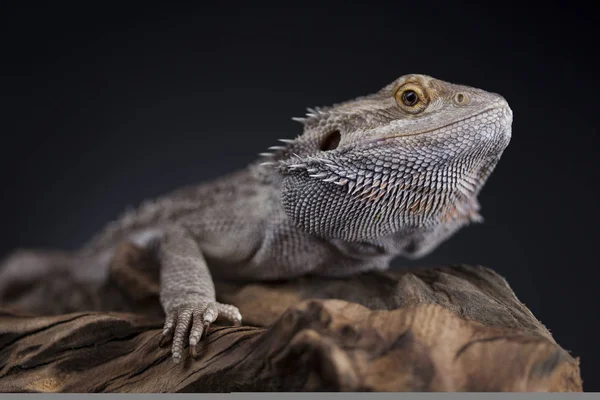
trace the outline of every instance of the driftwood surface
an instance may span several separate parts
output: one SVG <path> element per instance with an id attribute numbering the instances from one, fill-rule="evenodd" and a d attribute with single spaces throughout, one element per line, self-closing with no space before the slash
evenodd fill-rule
<path id="1" fill-rule="evenodd" d="M 96 293 L 80 296 L 75 289 L 63 291 L 63 298 L 75 297 L 95 311 L 61 313 L 48 316 L 24 314 L 17 296 L 0 311 L 0 392 L 197 392 L 290 391 L 582 391 L 579 361 L 558 345 L 549 332 L 516 297 L 505 280 L 490 269 L 477 266 L 458 266 L 365 273 L 348 279 L 303 278 L 292 282 L 217 284 L 218 300 L 238 306 L 244 318 L 243 326 L 236 327 L 215 323 L 199 347 L 198 359 L 187 358 L 178 366 L 169 359 L 169 348 L 158 346 L 163 322 L 157 296 L 156 275 L 147 275 L 138 271 L 148 271 L 145 255 L 132 246 L 124 246 L 113 264 L 110 280 Z"/>

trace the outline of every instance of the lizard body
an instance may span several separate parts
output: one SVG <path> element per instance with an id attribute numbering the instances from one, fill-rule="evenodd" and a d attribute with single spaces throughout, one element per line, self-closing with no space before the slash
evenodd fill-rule
<path id="1" fill-rule="evenodd" d="M 180 361 L 187 341 L 193 355 L 202 335 L 219 314 L 235 323 L 241 323 L 241 315 L 235 306 L 217 303 L 213 278 L 254 280 L 289 279 L 309 273 L 332 276 L 343 276 L 374 269 L 386 269 L 393 258 L 399 256 L 414 258 L 425 255 L 463 226 L 481 220 L 477 196 L 510 140 L 512 113 L 505 99 L 496 94 L 465 86 L 452 84 L 422 75 L 405 75 L 373 94 L 326 108 L 310 110 L 306 117 L 295 119 L 303 124 L 304 132 L 294 139 L 287 139 L 246 168 L 210 182 L 184 188 L 140 206 L 109 225 L 77 253 L 82 276 L 102 277 L 116 247 L 125 240 L 150 249 L 160 262 L 160 299 L 166 315 L 164 338 L 171 339 L 173 360 Z M 19 268 L 14 259 L 11 267 Z"/>

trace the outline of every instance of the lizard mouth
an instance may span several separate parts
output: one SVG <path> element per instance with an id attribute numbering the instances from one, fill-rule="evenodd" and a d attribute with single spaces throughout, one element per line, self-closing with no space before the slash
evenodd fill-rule
<path id="1" fill-rule="evenodd" d="M 407 137 L 421 135 L 438 131 L 455 125 L 468 120 L 475 118 L 479 116 L 490 112 L 497 108 L 492 107 L 483 111 L 441 126 L 424 130 L 408 133 L 400 133 L 394 134 L 380 138 L 376 138 L 369 141 L 369 143 L 375 142 L 379 142 L 402 137 Z"/>

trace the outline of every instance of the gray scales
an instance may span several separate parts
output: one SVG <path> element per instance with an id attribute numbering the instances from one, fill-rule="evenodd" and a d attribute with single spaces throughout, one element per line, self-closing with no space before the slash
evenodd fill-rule
<path id="1" fill-rule="evenodd" d="M 109 273 L 109 266 L 119 246 L 126 243 L 148 249 L 160 266 L 160 301 L 166 316 L 162 342 L 171 342 L 173 360 L 180 363 L 186 344 L 195 358 L 197 345 L 210 325 L 219 316 L 235 324 L 241 324 L 242 316 L 235 306 L 217 302 L 213 277 L 226 280 L 272 280 L 291 279 L 307 274 L 341 277 L 376 269 L 386 269 L 394 257 L 418 258 L 427 254 L 465 225 L 481 221 L 477 196 L 511 139 L 512 112 L 504 98 L 497 94 L 466 86 L 453 84 L 422 75 L 405 75 L 373 94 L 324 108 L 310 109 L 305 118 L 293 118 L 304 126 L 303 133 L 294 139 L 283 139 L 246 168 L 210 182 L 184 188 L 143 204 L 110 224 L 79 250 L 64 256 L 61 262 L 78 281 L 89 284 L 103 282 Z M 9 282 L 16 276 L 41 274 L 52 261 L 47 254 L 28 249 L 9 254 L 0 267 L 0 294 L 8 289 L 2 282 Z"/>

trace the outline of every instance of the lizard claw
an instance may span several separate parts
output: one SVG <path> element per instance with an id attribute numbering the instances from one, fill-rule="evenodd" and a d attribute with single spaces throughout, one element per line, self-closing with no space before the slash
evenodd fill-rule
<path id="1" fill-rule="evenodd" d="M 194 359 L 196 359 L 198 355 L 197 350 L 197 346 L 195 345 L 190 345 L 189 348 L 189 356 Z"/>
<path id="2" fill-rule="evenodd" d="M 179 305 L 168 312 L 159 346 L 163 346 L 172 340 L 172 347 L 171 351 L 173 360 L 176 364 L 182 361 L 186 338 L 189 345 L 189 355 L 195 359 L 197 356 L 197 345 L 205 337 L 210 326 L 219 316 L 229 321 L 235 325 L 241 324 L 241 315 L 238 309 L 231 305 L 210 301 L 191 304 L 190 303 Z"/>

